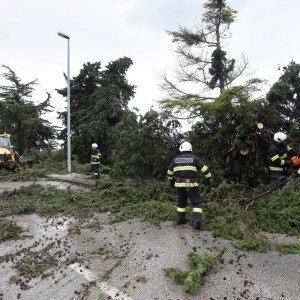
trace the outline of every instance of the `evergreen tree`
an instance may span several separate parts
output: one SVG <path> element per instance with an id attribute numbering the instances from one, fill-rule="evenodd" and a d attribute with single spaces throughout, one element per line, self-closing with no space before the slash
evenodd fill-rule
<path id="1" fill-rule="evenodd" d="M 183 135 L 178 132 L 180 125 L 178 121 L 172 121 L 166 115 L 162 115 L 152 109 L 143 116 L 139 116 L 134 112 L 128 110 L 123 119 L 117 126 L 119 137 L 114 154 L 114 177 L 150 178 L 154 177 L 159 178 L 165 178 L 168 165 L 174 156 L 178 151 L 179 145 Z"/>
<path id="2" fill-rule="evenodd" d="M 267 95 L 264 107 L 261 113 L 263 117 L 265 125 L 273 130 L 274 132 L 279 131 L 283 131 L 289 134 L 296 148 L 300 148 L 300 139 L 299 135 L 300 123 L 300 65 L 293 61 L 283 68 L 283 73 L 275 84 L 274 83 Z"/>
<path id="3" fill-rule="evenodd" d="M 23 155 L 24 150 L 36 149 L 40 149 L 47 146 L 51 146 L 56 134 L 55 128 L 46 120 L 41 118 L 42 115 L 50 111 L 50 93 L 46 100 L 36 105 L 31 101 L 32 93 L 37 82 L 37 79 L 28 83 L 22 83 L 13 70 L 6 66 L 1 66 L 7 70 L 1 76 L 9 83 L 6 85 L 0 86 L 0 130 L 8 132 L 13 135 L 13 139 L 16 143 L 18 152 Z"/>
<path id="4" fill-rule="evenodd" d="M 103 71 L 100 62 L 84 64 L 78 76 L 74 77 L 71 81 L 71 122 L 72 144 L 72 153 L 77 155 L 80 162 L 85 162 L 89 161 L 91 144 L 95 142 L 99 145 L 102 153 L 102 162 L 108 163 L 118 137 L 118 133 L 115 127 L 122 119 L 127 108 L 129 100 L 134 96 L 134 90 L 135 86 L 128 84 L 126 77 L 126 72 L 132 64 L 132 59 L 125 57 L 109 63 Z M 56 91 L 60 94 L 67 98 L 67 88 L 62 89 Z M 66 112 L 59 114 L 66 126 Z M 66 129 L 61 135 L 66 141 Z"/>
<path id="5" fill-rule="evenodd" d="M 179 60 L 179 65 L 175 82 L 164 75 L 163 80 L 162 87 L 172 99 L 195 100 L 202 100 L 213 99 L 208 91 L 212 89 L 219 89 L 220 92 L 229 87 L 233 81 L 243 73 L 248 63 L 244 56 L 242 63 L 237 66 L 236 59 L 229 59 L 223 45 L 225 40 L 230 36 L 229 27 L 235 20 L 237 12 L 226 4 L 226 0 L 209 0 L 204 5 L 205 12 L 204 12 L 201 25 L 196 25 L 195 30 L 191 30 L 185 27 L 180 27 L 178 31 L 168 31 L 168 34 L 173 37 L 173 41 L 177 46 L 177 52 Z M 184 88 L 186 83 L 190 83 L 187 86 L 188 90 Z"/>
<path id="6" fill-rule="evenodd" d="M 248 184 L 253 186 L 266 177 L 266 170 L 263 159 L 263 154 L 259 142 L 260 137 L 258 129 L 256 125 L 257 112 L 261 110 L 262 106 L 262 99 L 254 100 L 251 94 L 258 89 L 259 80 L 253 80 L 242 86 L 238 86 L 225 90 L 221 94 L 215 101 L 210 103 L 200 102 L 194 109 L 198 110 L 201 120 L 193 126 L 190 135 L 191 140 L 194 147 L 194 151 L 206 161 L 212 168 L 215 175 L 220 181 L 226 180 Z"/>

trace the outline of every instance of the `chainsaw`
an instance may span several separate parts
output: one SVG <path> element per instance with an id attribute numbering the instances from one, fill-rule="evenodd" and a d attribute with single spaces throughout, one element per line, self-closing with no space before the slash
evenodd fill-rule
<path id="1" fill-rule="evenodd" d="M 297 171 L 298 175 L 300 175 L 300 157 L 296 156 L 295 156 L 291 157 L 291 159 L 292 165 L 295 171 Z"/>

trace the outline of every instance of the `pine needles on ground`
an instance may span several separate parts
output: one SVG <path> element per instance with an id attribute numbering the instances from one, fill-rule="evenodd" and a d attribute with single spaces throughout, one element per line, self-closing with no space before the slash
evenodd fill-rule
<path id="1" fill-rule="evenodd" d="M 200 289 L 203 283 L 203 279 L 205 275 L 209 272 L 218 261 L 218 256 L 207 253 L 202 253 L 188 252 L 188 260 L 191 267 L 191 271 L 183 271 L 177 268 L 165 268 L 164 271 L 166 276 L 174 280 L 178 284 L 183 284 L 186 292 L 192 294 L 196 294 Z"/>

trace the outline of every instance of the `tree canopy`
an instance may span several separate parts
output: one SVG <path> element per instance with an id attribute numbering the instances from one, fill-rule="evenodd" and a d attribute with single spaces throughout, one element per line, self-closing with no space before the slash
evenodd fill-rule
<path id="1" fill-rule="evenodd" d="M 51 126 L 50 122 L 40 117 L 44 114 L 51 111 L 50 99 L 51 97 L 49 93 L 45 100 L 36 105 L 31 99 L 34 87 L 37 83 L 37 79 L 27 83 L 22 83 L 21 79 L 17 76 L 13 70 L 6 66 L 2 65 L 2 66 L 6 71 L 1 75 L 8 84 L 0 86 L 0 130 L 8 132 L 12 134 L 18 150 L 21 155 L 25 150 L 36 149 L 40 149 L 52 145 L 56 135 L 56 131 L 54 126 Z"/>
<path id="2" fill-rule="evenodd" d="M 229 27 L 235 21 L 237 12 L 228 5 L 225 0 L 209 0 L 204 5 L 205 10 L 202 16 L 202 23 L 196 25 L 194 30 L 183 27 L 179 27 L 179 31 L 167 31 L 177 46 L 176 52 L 178 55 L 179 65 L 174 80 L 165 74 L 162 81 L 162 89 L 166 91 L 170 99 L 197 100 L 213 99 L 209 91 L 217 88 L 220 92 L 231 85 L 244 71 L 248 64 L 247 59 L 243 56 L 241 63 L 237 63 L 236 59 L 228 57 L 228 53 L 224 49 L 224 43 L 230 36 Z"/>
<path id="3" fill-rule="evenodd" d="M 72 153 L 77 155 L 81 162 L 89 161 L 91 144 L 95 142 L 99 145 L 102 153 L 102 158 L 104 162 L 108 162 L 118 138 L 118 133 L 114 127 L 122 120 L 125 111 L 127 110 L 128 102 L 134 95 L 135 86 L 129 84 L 126 78 L 126 72 L 132 64 L 132 59 L 125 57 L 109 63 L 103 71 L 100 62 L 84 64 L 78 75 L 71 80 L 71 123 L 72 145 Z M 58 89 L 57 92 L 65 97 L 67 96 L 67 88 L 62 89 Z M 62 112 L 60 116 L 66 125 L 66 112 Z M 66 132 L 65 129 L 60 136 L 65 138 Z"/>

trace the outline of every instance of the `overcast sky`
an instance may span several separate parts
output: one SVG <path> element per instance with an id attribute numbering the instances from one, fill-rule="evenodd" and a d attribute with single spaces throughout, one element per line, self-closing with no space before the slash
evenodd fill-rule
<path id="1" fill-rule="evenodd" d="M 163 97 L 158 85 L 158 74 L 166 70 L 170 70 L 176 61 L 170 37 L 166 34 L 166 30 L 176 30 L 179 25 L 192 28 L 195 22 L 201 20 L 204 0 L 8 0 L 0 0 L 0 63 L 9 66 L 25 83 L 37 78 L 39 83 L 33 100 L 39 102 L 46 99 L 46 92 L 52 93 L 51 103 L 57 111 L 62 111 L 66 105 L 63 98 L 54 90 L 66 86 L 63 75 L 67 70 L 67 41 L 57 35 L 58 30 L 71 36 L 71 77 L 76 76 L 84 63 L 100 61 L 104 67 L 109 62 L 124 56 L 130 57 L 134 62 L 128 73 L 128 82 L 137 86 L 135 99 L 130 102 L 130 107 L 138 107 L 143 114 L 153 105 L 157 106 L 156 101 Z M 244 53 L 248 58 L 253 76 L 268 80 L 270 85 L 276 81 L 280 75 L 278 65 L 286 65 L 292 60 L 300 63 L 300 41 L 299 34 L 300 24 L 299 20 L 300 0 L 227 0 L 228 4 L 238 11 L 237 20 L 231 27 L 232 37 L 227 49 L 234 58 Z M 57 125 L 56 113 L 46 117 Z"/>

